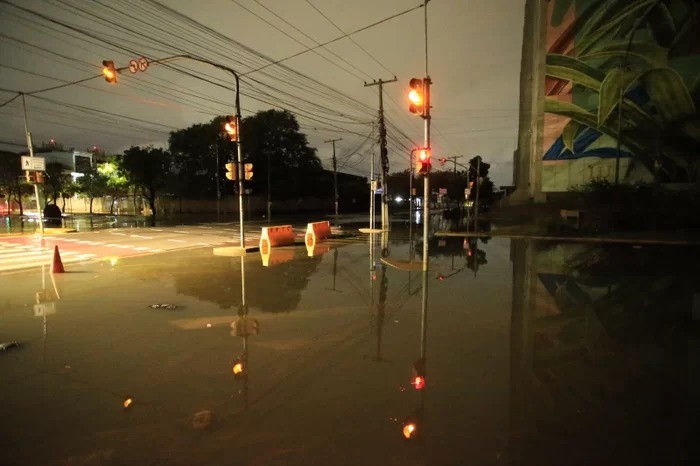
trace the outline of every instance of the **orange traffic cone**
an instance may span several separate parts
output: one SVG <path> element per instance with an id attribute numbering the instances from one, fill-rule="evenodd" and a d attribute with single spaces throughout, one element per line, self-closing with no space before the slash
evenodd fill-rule
<path id="1" fill-rule="evenodd" d="M 64 273 L 65 271 L 60 255 L 59 250 L 57 245 L 55 245 L 52 266 L 52 273 Z"/>

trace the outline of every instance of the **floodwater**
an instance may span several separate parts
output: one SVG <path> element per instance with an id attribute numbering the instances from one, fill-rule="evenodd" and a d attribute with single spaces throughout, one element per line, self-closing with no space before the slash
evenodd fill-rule
<path id="1" fill-rule="evenodd" d="M 268 258 L 252 253 L 244 259 L 214 256 L 209 248 L 81 265 L 70 273 L 53 276 L 38 270 L 0 276 L 0 342 L 18 341 L 21 346 L 0 351 L 0 464 L 137 465 L 518 465 L 697 464 L 697 416 L 700 405 L 700 251 L 691 248 L 517 241 L 505 239 L 430 239 L 430 268 L 426 276 L 409 259 L 420 262 L 422 245 L 397 228 L 389 235 L 322 243 L 309 253 L 304 247 L 276 248 Z M 422 306 L 423 283 L 427 283 L 427 307 Z M 243 372 L 234 376 L 235 363 L 243 364 Z"/>

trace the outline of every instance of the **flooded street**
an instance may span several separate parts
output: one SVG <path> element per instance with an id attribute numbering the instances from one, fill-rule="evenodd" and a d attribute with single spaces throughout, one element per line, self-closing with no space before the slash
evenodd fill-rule
<path id="1" fill-rule="evenodd" d="M 54 277 L 39 268 L 0 276 L 0 342 L 19 342 L 19 346 L 0 351 L 0 429 L 3 464 L 154 464 L 347 465 L 428 464 L 440 465 L 689 464 L 698 452 L 691 441 L 700 405 L 700 249 L 674 246 L 595 245 L 486 238 L 431 238 L 427 309 L 421 307 L 423 275 L 413 261 L 420 261 L 421 242 L 411 242 L 407 231 L 397 228 L 389 234 L 320 243 L 311 252 L 302 246 L 274 248 L 268 258 L 252 252 L 244 258 L 214 256 L 210 247 L 82 264 Z"/>

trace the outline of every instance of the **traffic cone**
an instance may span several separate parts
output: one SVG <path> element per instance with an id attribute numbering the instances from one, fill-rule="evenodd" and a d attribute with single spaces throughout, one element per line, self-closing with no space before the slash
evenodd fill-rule
<path id="1" fill-rule="evenodd" d="M 65 271 L 60 255 L 59 250 L 57 245 L 55 245 L 52 266 L 52 273 L 64 273 Z"/>

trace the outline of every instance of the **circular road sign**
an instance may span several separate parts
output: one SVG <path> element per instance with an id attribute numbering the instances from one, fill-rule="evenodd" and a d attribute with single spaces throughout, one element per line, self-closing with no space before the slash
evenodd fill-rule
<path id="1" fill-rule="evenodd" d="M 138 70 L 138 65 L 137 61 L 132 59 L 132 60 L 129 61 L 129 71 L 132 73 L 136 73 Z"/>
<path id="2" fill-rule="evenodd" d="M 143 72 L 144 70 L 145 72 L 148 67 L 148 60 L 144 57 L 140 57 L 138 61 L 138 69 Z"/>

